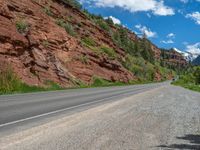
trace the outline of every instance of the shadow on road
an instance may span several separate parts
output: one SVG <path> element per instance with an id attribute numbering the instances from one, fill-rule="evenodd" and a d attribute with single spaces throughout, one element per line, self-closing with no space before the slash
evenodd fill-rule
<path id="1" fill-rule="evenodd" d="M 188 135 L 183 136 L 185 137 L 178 137 L 176 138 L 180 140 L 184 140 L 189 144 L 180 144 L 164 145 L 160 145 L 156 147 L 171 149 L 180 149 L 195 150 L 200 150 L 200 135 L 196 135 L 188 134 Z"/>

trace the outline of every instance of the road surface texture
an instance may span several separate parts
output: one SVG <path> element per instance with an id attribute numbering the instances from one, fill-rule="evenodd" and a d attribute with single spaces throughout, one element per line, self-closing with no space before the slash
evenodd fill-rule
<path id="1" fill-rule="evenodd" d="M 5 133 L 0 136 L 0 149 L 4 150 L 85 150 L 144 150 L 153 149 L 157 150 L 164 149 L 179 149 L 200 150 L 200 93 L 190 91 L 180 87 L 173 86 L 168 83 L 156 84 L 124 87 L 92 89 L 83 89 L 89 101 L 90 96 L 98 97 L 98 92 L 107 97 L 104 92 L 113 95 L 112 93 L 117 96 L 112 98 L 118 99 L 106 103 L 102 103 L 94 107 L 65 116 L 22 131 L 6 135 Z M 8 102 L 1 97 L 0 108 L 0 113 L 2 128 L 6 130 L 8 125 L 17 124 L 14 121 L 32 116 L 37 115 L 28 104 L 24 104 L 25 98 L 23 100 L 24 95 L 17 95 L 22 98 L 22 100 L 16 100 L 11 96 Z M 47 99 L 41 100 L 41 96 L 29 94 L 30 102 L 33 97 L 37 97 L 35 103 L 31 104 L 33 108 L 41 101 L 42 101 L 38 109 L 39 114 L 46 113 L 46 109 L 44 112 L 40 112 L 40 107 L 44 109 L 42 104 L 45 103 L 53 110 L 50 106 L 57 105 L 50 101 L 50 105 Z M 54 93 L 50 93 L 50 100 L 55 95 L 58 97 L 62 95 L 64 100 L 58 100 L 58 102 L 63 104 L 65 97 L 62 92 L 56 92 Z M 118 97 L 119 90 L 124 94 L 130 91 L 139 91 L 141 92 L 136 92 L 122 98 Z M 73 96 L 73 89 L 67 96 Z M 81 89 L 77 96 L 83 94 Z M 18 115 L 18 113 L 25 112 L 23 115 Z M 11 111 L 9 114 L 6 110 L 6 108 Z M 14 112 L 16 112 L 16 116 L 12 116 Z M 14 109 L 15 106 L 21 110 Z M 2 117 L 8 113 L 6 118 Z M 84 99 L 85 95 L 80 97 Z M 31 111 L 31 115 L 27 113 Z M 65 106 L 70 106 L 69 103 Z M 17 105 L 24 105 L 21 107 Z M 22 107 L 29 107 L 27 109 Z M 41 95 L 47 94 L 46 92 Z M 92 94 L 94 91 L 95 95 Z"/>

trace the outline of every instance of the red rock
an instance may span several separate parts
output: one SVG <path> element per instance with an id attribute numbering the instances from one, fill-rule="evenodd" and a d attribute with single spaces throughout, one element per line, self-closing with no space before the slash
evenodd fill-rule
<path id="1" fill-rule="evenodd" d="M 128 81 L 136 79 L 133 74 L 122 66 L 119 60 L 123 60 L 125 55 L 125 51 L 114 44 L 110 35 L 100 28 L 87 18 L 88 17 L 78 10 L 68 5 L 61 4 L 59 0 L 54 1 L 48 0 L 0 0 L 0 63 L 9 63 L 13 68 L 15 73 L 27 84 L 45 86 L 45 81 L 53 81 L 63 86 L 69 87 L 74 85 L 76 81 L 80 80 L 86 83 L 91 83 L 94 76 L 97 76 L 107 80 L 114 81 L 128 82 Z M 81 38 L 85 37 L 85 36 L 93 38 L 97 43 L 97 45 L 106 45 L 114 49 L 117 54 L 117 59 L 113 60 L 106 56 L 97 54 L 93 51 L 81 45 Z M 61 27 L 56 24 L 56 20 L 60 18 L 64 19 L 74 26 L 74 29 L 77 34 L 75 38 L 71 36 Z M 28 26 L 26 32 L 21 34 L 16 30 L 16 21 L 22 21 L 26 22 Z M 152 48 L 155 53 L 155 57 L 159 59 L 160 52 L 157 47 L 153 46 Z M 139 40 L 135 34 L 128 31 L 129 35 L 132 40 Z M 51 11 L 53 16 L 48 16 L 43 10 L 48 7 Z M 80 56 L 87 56 L 89 63 L 85 63 L 80 60 Z M 78 23 L 81 27 L 77 27 Z"/>

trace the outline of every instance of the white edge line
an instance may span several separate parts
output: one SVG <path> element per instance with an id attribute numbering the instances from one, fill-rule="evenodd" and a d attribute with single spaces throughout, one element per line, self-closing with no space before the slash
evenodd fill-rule
<path id="1" fill-rule="evenodd" d="M 66 108 L 50 112 L 38 115 L 31 117 L 27 117 L 29 118 L 22 119 L 15 121 L 10 122 L 3 124 L 0 125 L 0 128 L 10 125 L 16 124 L 22 122 L 38 118 L 54 114 L 58 113 L 72 109 L 80 107 L 85 106 L 92 104 L 93 104 L 104 101 L 104 100 L 109 99 L 120 96 L 118 95 L 114 95 L 116 96 L 112 96 L 110 97 L 104 98 L 100 100 L 95 101 L 86 103 L 85 104 L 81 104 L 79 105 Z"/>

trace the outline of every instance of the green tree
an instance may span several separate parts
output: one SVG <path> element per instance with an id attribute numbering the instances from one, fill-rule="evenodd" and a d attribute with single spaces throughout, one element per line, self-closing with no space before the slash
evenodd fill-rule
<path id="1" fill-rule="evenodd" d="M 200 84 L 200 67 L 197 67 L 194 72 L 195 82 L 196 84 Z"/>
<path id="2" fill-rule="evenodd" d="M 114 24 L 113 20 L 109 17 L 105 20 L 109 25 L 114 25 Z"/>
<path id="3" fill-rule="evenodd" d="M 82 5 L 76 0 L 61 0 L 61 1 L 70 5 L 75 8 L 80 9 L 82 9 Z"/>
<path id="4" fill-rule="evenodd" d="M 143 38 L 142 39 L 140 43 L 141 56 L 146 60 L 152 63 L 154 63 L 154 56 L 153 52 L 151 48 L 151 44 L 145 37 Z"/>

